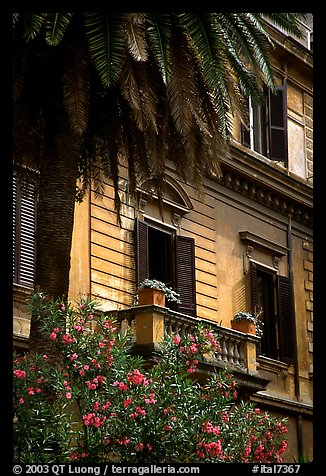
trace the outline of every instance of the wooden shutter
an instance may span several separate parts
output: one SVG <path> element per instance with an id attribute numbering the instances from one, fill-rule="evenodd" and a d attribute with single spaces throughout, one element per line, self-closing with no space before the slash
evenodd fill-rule
<path id="1" fill-rule="evenodd" d="M 34 283 L 35 259 L 35 237 L 36 215 L 35 184 L 31 182 L 27 182 L 14 176 L 13 185 L 13 241 L 14 263 L 14 282 L 27 286 L 33 287 Z"/>
<path id="2" fill-rule="evenodd" d="M 13 282 L 17 282 L 17 278 L 16 274 L 17 272 L 16 255 L 17 257 L 16 248 L 17 250 L 16 243 L 16 227 L 17 219 L 16 221 L 17 199 L 17 179 L 15 175 L 13 178 L 13 232 L 12 236 L 13 248 Z"/>
<path id="3" fill-rule="evenodd" d="M 270 87 L 268 90 L 268 122 L 269 144 L 269 159 L 276 161 L 281 161 L 287 164 L 288 152 L 287 127 L 287 112 L 286 89 L 286 85 L 276 87 L 276 94 L 272 93 Z"/>
<path id="4" fill-rule="evenodd" d="M 253 314 L 258 306 L 258 301 L 257 280 L 257 267 L 255 262 L 250 261 L 250 265 L 251 283 L 251 308 Z"/>
<path id="5" fill-rule="evenodd" d="M 148 241 L 148 224 L 138 219 L 135 219 L 135 233 L 136 255 L 136 282 L 137 288 L 143 280 L 149 277 L 149 264 Z"/>
<path id="6" fill-rule="evenodd" d="M 280 357 L 283 362 L 293 363 L 295 355 L 295 337 L 293 305 L 291 290 L 291 283 L 289 278 L 282 276 L 278 276 L 277 283 L 278 281 L 278 307 L 279 321 L 280 333 L 279 331 L 280 339 Z"/>
<path id="7" fill-rule="evenodd" d="M 195 277 L 195 248 L 194 239 L 183 236 L 176 236 L 176 275 L 177 291 L 180 295 L 181 304 L 178 304 L 177 308 L 179 312 L 193 316 L 196 316 L 196 300 Z"/>
<path id="8" fill-rule="evenodd" d="M 242 123 L 241 126 L 241 143 L 247 147 L 250 148 L 250 123 L 249 118 L 250 114 L 249 107 L 249 98 L 246 98 L 246 106 L 248 117 L 248 130 Z"/>

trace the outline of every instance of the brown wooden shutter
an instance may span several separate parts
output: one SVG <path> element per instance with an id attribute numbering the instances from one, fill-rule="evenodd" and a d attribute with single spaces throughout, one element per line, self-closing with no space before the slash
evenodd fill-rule
<path id="1" fill-rule="evenodd" d="M 287 164 L 288 154 L 287 124 L 287 112 L 286 89 L 286 85 L 282 85 L 277 87 L 274 95 L 269 87 L 268 92 L 268 121 L 269 143 L 269 158 L 274 161 L 281 161 Z"/>
<path id="2" fill-rule="evenodd" d="M 246 105 L 248 117 L 248 125 L 247 123 L 248 129 L 242 124 L 241 125 L 241 143 L 247 147 L 250 148 L 250 132 L 249 125 L 250 127 L 249 121 L 249 117 L 250 113 L 249 108 L 249 100 L 250 99 L 246 98 Z"/>
<path id="3" fill-rule="evenodd" d="M 141 282 L 145 279 L 149 277 L 149 269 L 148 236 L 148 224 L 138 219 L 135 219 L 135 233 L 136 255 L 136 285 L 139 286 Z"/>
<path id="4" fill-rule="evenodd" d="M 294 320 L 293 305 L 291 291 L 291 283 L 289 278 L 282 276 L 278 276 L 277 282 L 278 288 L 278 305 L 279 321 L 280 333 L 279 331 L 280 339 L 280 357 L 283 362 L 293 363 L 295 355 L 295 343 Z"/>
<path id="5" fill-rule="evenodd" d="M 251 287 L 251 308 L 253 314 L 258 306 L 258 302 L 257 281 L 257 267 L 255 262 L 250 261 Z"/>
<path id="6" fill-rule="evenodd" d="M 177 291 L 180 295 L 181 304 L 178 304 L 177 310 L 182 313 L 194 316 L 196 315 L 196 300 L 195 277 L 195 244 L 193 238 L 178 235 L 176 238 L 176 275 Z"/>

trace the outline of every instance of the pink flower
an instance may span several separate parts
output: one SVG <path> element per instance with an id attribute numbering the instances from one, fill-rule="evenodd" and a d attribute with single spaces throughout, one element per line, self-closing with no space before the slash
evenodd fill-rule
<path id="1" fill-rule="evenodd" d="M 102 405 L 102 409 L 105 410 L 106 410 L 111 406 L 111 402 L 109 401 L 106 402 L 106 403 Z"/>
<path id="2" fill-rule="evenodd" d="M 69 391 L 68 393 L 67 391 L 66 396 L 67 399 L 71 399 L 72 397 L 72 395 Z"/>
<path id="3" fill-rule="evenodd" d="M 173 339 L 174 344 L 179 345 L 181 341 L 180 337 L 177 335 L 175 335 L 174 340 Z"/>
<path id="4" fill-rule="evenodd" d="M 156 402 L 155 395 L 156 394 L 152 393 L 149 398 L 144 396 L 144 399 L 145 403 L 150 404 L 155 404 Z"/>
<path id="5" fill-rule="evenodd" d="M 130 403 L 131 404 L 132 403 L 132 399 L 130 398 L 126 399 L 125 400 L 124 398 L 123 403 L 124 408 L 128 407 Z"/>
<path id="6" fill-rule="evenodd" d="M 189 348 L 191 352 L 192 353 L 196 353 L 198 350 L 196 344 L 192 344 Z"/>
<path id="7" fill-rule="evenodd" d="M 135 369 L 133 372 L 129 373 L 128 373 L 127 377 L 128 381 L 129 381 L 135 385 L 143 385 L 147 386 L 149 382 L 148 381 L 144 375 L 140 373 L 138 369 Z"/>
<path id="8" fill-rule="evenodd" d="M 16 369 L 18 370 L 14 370 L 14 372 L 13 372 L 15 376 L 17 376 L 19 378 L 25 378 L 26 376 L 26 372 L 23 370 L 22 370 Z"/>
<path id="9" fill-rule="evenodd" d="M 21 397 L 19 400 L 20 404 L 24 404 L 24 399 Z"/>

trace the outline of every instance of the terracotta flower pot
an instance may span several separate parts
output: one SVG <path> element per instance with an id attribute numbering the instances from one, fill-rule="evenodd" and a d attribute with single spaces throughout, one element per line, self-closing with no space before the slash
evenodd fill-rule
<path id="1" fill-rule="evenodd" d="M 245 319 L 243 319 L 239 321 L 233 320 L 231 321 L 231 325 L 232 329 L 242 332 L 254 335 L 256 335 L 256 327 L 254 323 L 249 321 Z"/>
<path id="2" fill-rule="evenodd" d="M 138 298 L 139 296 L 138 304 L 141 305 L 152 305 L 150 304 L 157 305 L 163 307 L 165 307 L 165 295 L 163 291 L 153 288 L 145 288 L 143 289 L 139 289 L 138 292 Z"/>

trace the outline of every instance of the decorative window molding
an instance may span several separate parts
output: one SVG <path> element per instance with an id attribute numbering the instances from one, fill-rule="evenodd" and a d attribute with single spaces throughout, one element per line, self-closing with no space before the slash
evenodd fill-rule
<path id="1" fill-rule="evenodd" d="M 181 217 L 192 210 L 193 206 L 191 201 L 187 194 L 177 181 L 169 175 L 165 177 L 166 189 L 163 198 L 163 204 L 173 209 L 174 217 L 174 221 L 180 224 Z M 150 200 L 158 200 L 158 194 L 156 193 L 151 179 L 142 182 L 138 188 L 139 196 L 139 208 L 141 212 L 145 212 L 147 203 Z"/>
<path id="2" fill-rule="evenodd" d="M 277 244 L 253 233 L 248 231 L 240 231 L 239 234 L 241 241 L 246 245 L 246 249 L 244 253 L 244 257 L 243 261 L 244 265 L 244 274 L 248 273 L 250 265 L 250 261 L 252 258 L 252 254 L 255 248 L 258 248 L 264 251 L 270 255 L 272 255 L 273 261 L 273 266 L 277 271 L 279 267 L 279 262 L 281 258 L 287 255 L 288 248 Z"/>

